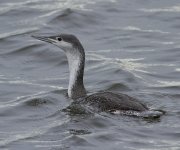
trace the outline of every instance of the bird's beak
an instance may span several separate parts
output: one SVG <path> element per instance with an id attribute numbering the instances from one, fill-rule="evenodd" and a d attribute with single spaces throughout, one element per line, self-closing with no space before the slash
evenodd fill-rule
<path id="1" fill-rule="evenodd" d="M 53 37 L 49 37 L 41 36 L 32 35 L 33 38 L 43 41 L 53 44 L 57 42 L 56 41 Z"/>

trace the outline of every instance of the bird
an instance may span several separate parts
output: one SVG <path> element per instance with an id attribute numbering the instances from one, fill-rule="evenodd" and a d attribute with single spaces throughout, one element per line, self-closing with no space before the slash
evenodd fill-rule
<path id="1" fill-rule="evenodd" d="M 73 101 L 90 106 L 96 109 L 101 112 L 113 112 L 117 111 L 124 112 L 124 111 L 135 112 L 145 114 L 149 114 L 158 117 L 162 115 L 162 112 L 157 110 L 152 110 L 146 106 L 146 105 L 135 98 L 132 97 L 122 93 L 115 93 L 108 91 L 99 92 L 92 94 L 88 95 L 85 88 L 83 79 L 84 75 L 85 59 L 85 51 L 81 43 L 77 37 L 75 35 L 71 34 L 57 34 L 59 35 L 48 36 L 32 35 L 33 38 L 52 44 L 56 46 L 62 50 L 65 54 L 67 58 L 69 67 L 69 83 L 67 93 L 69 98 L 73 99 Z M 82 99 L 79 102 L 78 99 Z M 146 113 L 149 112 L 151 113 Z"/>

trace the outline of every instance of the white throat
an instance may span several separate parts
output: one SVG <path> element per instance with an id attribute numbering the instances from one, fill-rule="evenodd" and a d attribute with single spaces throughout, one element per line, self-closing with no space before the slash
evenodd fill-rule
<path id="1" fill-rule="evenodd" d="M 72 97 L 72 90 L 75 85 L 77 81 L 78 72 L 80 71 L 80 64 L 81 62 L 80 55 L 76 50 L 74 53 L 70 52 L 66 52 L 67 60 L 68 58 L 69 70 L 70 74 L 69 77 L 69 81 L 68 92 L 68 96 L 71 97 Z"/>

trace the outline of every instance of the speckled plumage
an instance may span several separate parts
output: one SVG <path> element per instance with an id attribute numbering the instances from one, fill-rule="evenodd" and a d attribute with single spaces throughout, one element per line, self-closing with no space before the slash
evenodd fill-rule
<path id="1" fill-rule="evenodd" d="M 141 103 L 136 99 L 129 96 L 125 94 L 121 94 L 109 92 L 100 92 L 98 93 L 92 94 L 88 96 L 85 97 L 82 101 L 82 103 L 87 104 L 93 107 L 97 107 L 99 110 L 104 111 L 121 110 L 128 111 L 126 110 L 140 111 L 144 111 L 149 109 L 142 103 Z"/>

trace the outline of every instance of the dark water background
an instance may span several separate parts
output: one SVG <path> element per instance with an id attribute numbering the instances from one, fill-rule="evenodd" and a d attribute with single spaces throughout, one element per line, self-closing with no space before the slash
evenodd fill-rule
<path id="1" fill-rule="evenodd" d="M 1 0 L 0 3 L 0 149 L 5 150 L 13 149 L 40 150 L 87 150 L 142 150 L 146 149 L 150 150 L 154 149 L 163 150 L 180 150 L 180 0 L 174 0 L 91 0 Z M 46 34 L 69 33 L 73 33 L 80 39 L 86 50 L 86 57 L 85 80 L 86 89 L 90 92 L 105 90 L 126 93 L 143 101 L 150 107 L 155 108 L 162 109 L 168 112 L 164 116 L 157 120 L 149 121 L 139 118 L 112 115 L 103 113 L 87 114 L 73 114 L 61 111 L 72 103 L 66 96 L 68 81 L 68 67 L 65 55 L 54 46 L 36 40 L 30 37 L 30 35 L 40 33 Z"/>

